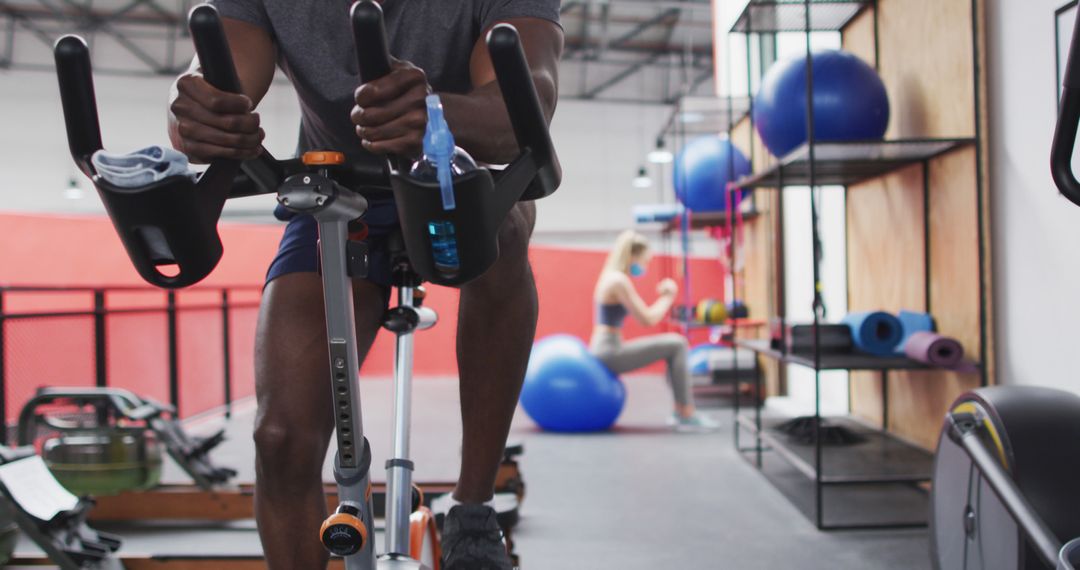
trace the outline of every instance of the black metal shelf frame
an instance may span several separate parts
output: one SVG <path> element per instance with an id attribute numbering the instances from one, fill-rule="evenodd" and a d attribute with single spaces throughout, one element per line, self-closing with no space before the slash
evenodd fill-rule
<path id="1" fill-rule="evenodd" d="M 810 144 L 804 143 L 789 153 L 767 170 L 741 178 L 733 184 L 740 188 L 773 188 L 782 190 L 789 187 L 848 186 L 885 175 L 908 166 L 919 164 L 925 165 L 934 158 L 974 143 L 974 138 L 957 139 L 916 139 L 832 142 L 818 142 L 814 144 L 815 162 L 810 160 Z M 811 167 L 815 170 L 813 180 L 810 176 Z"/>
<path id="2" fill-rule="evenodd" d="M 772 348 L 768 340 L 736 340 L 736 346 L 747 349 L 766 357 L 788 364 L 794 364 L 822 371 L 833 370 L 856 371 L 924 370 L 931 370 L 931 367 L 903 356 L 883 357 L 857 353 L 823 353 L 819 355 L 816 362 L 813 354 L 789 352 Z"/>
<path id="3" fill-rule="evenodd" d="M 840 32 L 856 17 L 874 3 L 867 0 L 812 0 L 808 2 L 801 0 L 751 0 L 730 29 L 730 33 L 748 34 L 757 33 L 801 32 Z"/>
<path id="4" fill-rule="evenodd" d="M 876 455 L 880 462 L 876 464 L 859 463 L 853 472 L 823 473 L 820 479 L 823 485 L 841 486 L 848 485 L 916 484 L 929 482 L 932 478 L 933 454 L 853 417 L 842 416 L 827 418 L 831 423 L 845 427 L 866 441 L 842 446 L 834 446 L 827 450 L 836 464 L 846 459 L 850 463 L 857 461 L 859 455 Z M 760 431 L 755 420 L 749 414 L 742 413 L 736 417 L 743 429 L 759 435 L 770 451 L 774 451 L 810 481 L 817 476 L 811 460 L 806 457 L 813 454 L 813 445 L 792 441 L 791 437 L 781 431 L 778 426 L 790 418 L 770 415 L 764 419 Z"/>
<path id="5" fill-rule="evenodd" d="M 697 229 L 701 229 L 725 225 L 729 223 L 727 212 L 690 212 L 688 225 L 690 230 Z M 664 232 L 670 232 L 679 231 L 682 220 L 680 215 L 665 223 Z M 741 212 L 741 216 L 744 221 L 749 221 L 760 217 L 760 212 L 755 209 L 751 209 Z"/>
<path id="6" fill-rule="evenodd" d="M 933 454 L 900 440 L 888 432 L 888 375 L 891 370 L 926 369 L 925 365 L 905 359 L 891 359 L 854 355 L 843 355 L 845 362 L 831 362 L 827 359 L 815 373 L 816 407 L 814 445 L 792 443 L 776 426 L 784 420 L 775 414 L 763 413 L 761 400 L 754 400 L 749 409 L 744 407 L 741 386 L 744 382 L 752 382 L 754 398 L 763 393 L 763 375 L 757 359 L 750 379 L 742 379 L 739 369 L 734 369 L 734 439 L 736 450 L 761 472 L 766 472 L 766 451 L 781 459 L 816 489 L 814 507 L 802 511 L 821 530 L 907 529 L 927 526 L 925 521 L 897 520 L 837 524 L 826 522 L 823 497 L 825 488 L 843 488 L 876 486 L 894 488 L 908 496 L 908 500 L 929 501 L 921 486 L 932 478 Z M 874 370 L 879 372 L 883 409 L 881 425 L 875 427 L 853 418 L 839 419 L 849 428 L 854 426 L 859 434 L 870 441 L 870 445 L 857 444 L 862 447 L 826 449 L 821 442 L 820 423 L 824 417 L 820 412 L 820 370 Z M 801 355 L 785 354 L 770 348 L 767 341 L 736 341 L 736 348 L 748 349 L 779 362 L 795 364 L 813 368 L 813 362 Z M 849 471 L 830 472 L 827 466 L 845 463 Z M 776 485 L 798 507 L 798 498 L 787 494 L 790 490 Z M 752 438 L 749 446 L 743 443 L 744 432 Z"/>
<path id="7" fill-rule="evenodd" d="M 783 220 L 785 189 L 794 185 L 811 188 L 811 224 L 813 256 L 815 346 L 822 315 L 821 299 L 817 293 L 821 278 L 819 261 L 821 248 L 816 190 L 821 186 L 842 186 L 845 196 L 852 185 L 913 165 L 921 165 L 923 174 L 924 268 L 924 293 L 927 313 L 930 308 L 929 163 L 932 159 L 961 147 L 975 144 L 977 185 L 980 328 L 980 354 L 986 354 L 985 255 L 983 205 L 980 78 L 979 11 L 977 0 L 971 1 L 975 99 L 975 134 L 974 138 L 846 142 L 842 143 L 814 140 L 813 73 L 810 33 L 818 31 L 839 32 L 867 9 L 872 9 L 874 40 L 874 67 L 878 68 L 879 59 L 877 0 L 850 1 L 836 0 L 751 0 L 729 33 L 745 35 L 748 104 L 746 115 L 730 122 L 732 129 L 746 117 L 752 138 L 754 130 L 752 90 L 753 82 L 751 36 L 800 31 L 805 37 L 807 60 L 807 142 L 784 157 L 772 167 L 738 181 L 732 188 L 773 188 L 778 190 L 774 215 Z M 929 481 L 929 472 L 898 478 L 851 477 L 829 474 L 820 436 L 821 402 L 821 370 L 878 370 L 882 396 L 882 423 L 876 437 L 896 439 L 888 434 L 888 382 L 890 370 L 927 368 L 906 359 L 858 360 L 843 361 L 816 350 L 810 355 L 796 355 L 738 339 L 735 332 L 734 346 L 751 349 L 778 362 L 805 366 L 814 370 L 815 394 L 815 444 L 801 456 L 765 425 L 759 401 L 754 404 L 752 412 L 744 412 L 738 387 L 742 381 L 735 369 L 735 447 L 742 455 L 764 472 L 763 452 L 774 452 L 813 482 L 813 505 L 802 511 L 822 530 L 896 528 L 908 528 L 927 524 L 905 520 L 849 524 L 826 523 L 824 488 L 848 484 L 895 484 L 910 496 L 914 484 Z M 786 325 L 783 225 L 778 223 L 775 240 L 777 312 L 782 326 Z M 755 369 L 755 394 L 763 394 L 760 370 Z M 982 386 L 987 384 L 986 367 L 978 367 Z M 743 445 L 742 430 L 752 435 L 752 445 Z M 737 287 L 735 264 L 730 265 L 731 282 Z M 735 244 L 732 239 L 729 255 L 734 260 Z M 754 144 L 750 146 L 750 162 L 754 164 Z M 792 495 L 787 496 L 794 503 L 800 503 Z"/>

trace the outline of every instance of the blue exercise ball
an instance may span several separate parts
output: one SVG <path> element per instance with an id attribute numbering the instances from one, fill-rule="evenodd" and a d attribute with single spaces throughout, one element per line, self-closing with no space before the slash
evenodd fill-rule
<path id="1" fill-rule="evenodd" d="M 679 153 L 674 163 L 673 174 L 675 192 L 678 200 L 690 210 L 699 212 L 726 211 L 728 194 L 727 187 L 729 183 L 749 174 L 752 168 L 745 155 L 725 137 L 715 136 L 698 137 L 689 142 Z M 747 195 L 748 191 L 743 191 L 743 197 Z"/>
<path id="2" fill-rule="evenodd" d="M 890 113 L 889 101 L 884 84 L 873 68 L 853 54 L 838 50 L 824 50 L 812 53 L 814 97 L 813 95 L 815 141 L 849 141 L 882 139 L 887 129 Z M 753 117 L 756 128 L 766 147 L 776 156 L 782 157 L 807 141 L 806 74 L 806 55 L 775 63 L 763 77 L 760 89 L 753 102 Z"/>
<path id="3" fill-rule="evenodd" d="M 521 403 L 528 415 L 544 430 L 559 432 L 589 432 L 607 430 L 614 424 L 625 404 L 626 392 L 623 383 L 591 353 L 580 339 L 569 335 L 552 335 L 536 343 L 531 354 L 521 396 Z"/>

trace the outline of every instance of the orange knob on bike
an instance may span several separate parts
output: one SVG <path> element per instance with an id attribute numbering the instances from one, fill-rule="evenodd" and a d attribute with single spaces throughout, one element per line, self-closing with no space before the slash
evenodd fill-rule
<path id="1" fill-rule="evenodd" d="M 324 521 L 320 531 L 320 539 L 329 552 L 336 555 L 345 557 L 356 553 L 363 549 L 368 539 L 368 529 L 359 516 L 359 509 L 349 505 L 340 505 L 336 512 Z"/>
<path id="2" fill-rule="evenodd" d="M 309 166 L 320 165 L 339 165 L 345 163 L 345 156 L 342 152 L 326 151 L 310 151 L 304 153 L 302 157 L 302 163 Z"/>

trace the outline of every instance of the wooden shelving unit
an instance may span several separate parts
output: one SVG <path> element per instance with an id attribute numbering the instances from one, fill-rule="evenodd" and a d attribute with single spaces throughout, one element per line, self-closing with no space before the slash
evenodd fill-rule
<path id="1" fill-rule="evenodd" d="M 970 43 L 951 46 L 963 58 L 963 46 L 970 50 L 970 106 L 953 106 L 930 119 L 974 127 L 912 127 L 904 113 L 907 100 L 890 91 L 895 113 L 909 124 L 892 130 L 885 140 L 844 142 L 814 140 L 812 128 L 807 142 L 778 160 L 767 162 L 754 137 L 752 98 L 744 116 L 730 122 L 732 140 L 749 135 L 749 155 L 757 170 L 733 186 L 776 192 L 762 207 L 761 217 L 773 217 L 774 263 L 768 264 L 776 317 L 786 324 L 783 227 L 785 193 L 838 185 L 848 199 L 847 257 L 859 256 L 861 274 L 848 274 L 849 301 L 883 296 L 863 293 L 867 287 L 907 288 L 897 297 L 920 300 L 905 307 L 933 312 L 932 296 L 950 301 L 963 295 L 944 287 L 955 286 L 977 301 L 977 308 L 944 306 L 949 322 L 978 328 L 966 337 L 977 339 L 977 358 L 988 359 L 987 331 L 985 188 L 982 159 L 981 61 L 978 26 L 981 0 L 970 0 Z M 863 442 L 845 446 L 824 446 L 819 426 L 814 428 L 813 444 L 797 443 L 776 427 L 788 418 L 777 417 L 757 403 L 744 408 L 736 390 L 735 446 L 821 530 L 924 527 L 928 518 L 925 485 L 931 478 L 932 454 L 912 436 L 892 431 L 906 419 L 890 417 L 890 386 L 904 388 L 917 375 L 942 374 L 903 357 L 883 358 L 855 354 L 795 353 L 770 348 L 768 340 L 735 338 L 735 347 L 757 352 L 760 362 L 773 362 L 779 371 L 789 364 L 813 369 L 816 403 L 811 425 L 833 422 L 858 434 Z M 878 67 L 888 88 L 890 78 L 911 77 L 913 63 L 906 68 L 907 76 L 882 65 L 882 57 L 900 57 L 895 50 L 918 17 L 920 8 L 898 0 L 751 0 L 728 33 L 746 36 L 747 86 L 752 86 L 752 37 L 771 37 L 780 32 L 803 32 L 810 53 L 810 32 L 839 32 L 848 45 L 849 34 L 862 50 L 861 55 Z M 871 422 L 855 417 L 825 418 L 820 414 L 821 370 L 851 370 L 850 386 L 864 404 L 873 393 L 880 403 L 880 417 Z M 905 264 L 904 282 L 886 273 L 864 273 L 873 261 L 881 264 L 892 252 L 861 245 L 861 240 L 877 238 L 874 215 L 882 216 L 882 227 L 905 222 L 917 224 L 903 235 L 905 254 L 922 256 L 921 265 Z M 953 236 L 968 236 L 962 251 L 969 252 L 978 272 L 977 286 L 968 291 L 971 279 L 947 279 L 950 268 L 941 262 L 947 244 L 957 246 Z M 814 283 L 820 283 L 820 237 L 816 198 L 811 194 Z M 947 42 L 960 37 L 957 22 L 934 22 Z M 956 202 L 962 194 L 956 179 L 975 187 L 970 207 Z M 941 204 L 951 213 L 967 212 L 961 220 L 942 219 L 933 204 Z M 977 384 L 988 383 L 988 366 L 978 366 Z M 764 394 L 760 372 L 742 382 L 756 382 L 756 394 Z M 948 77 L 950 88 L 962 93 L 963 78 Z M 933 421 L 935 434 L 941 418 L 932 411 L 918 421 Z M 807 92 L 808 123 L 812 124 L 813 92 Z M 946 0 L 954 10 L 969 0 Z M 955 390 L 968 380 L 951 380 L 950 389 Z M 815 299 L 815 326 L 822 311 Z M 963 121 L 956 119 L 959 110 L 971 114 Z M 934 46 L 911 46 L 931 52 Z M 925 56 L 941 58 L 940 50 Z M 911 400 L 910 391 L 898 396 Z M 739 281 L 732 267 L 732 283 Z"/>

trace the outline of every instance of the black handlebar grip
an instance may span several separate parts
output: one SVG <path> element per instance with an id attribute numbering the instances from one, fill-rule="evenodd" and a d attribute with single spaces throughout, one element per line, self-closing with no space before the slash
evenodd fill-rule
<path id="1" fill-rule="evenodd" d="M 235 93 L 241 93 L 241 87 L 221 21 L 216 9 L 208 4 L 200 4 L 192 9 L 189 15 L 189 28 L 204 77 L 210 84 L 220 90 Z"/>
<path id="2" fill-rule="evenodd" d="M 82 38 L 72 35 L 65 35 L 55 43 L 54 54 L 70 151 L 73 159 L 84 173 L 91 177 L 95 174 L 90 161 L 91 154 L 102 148 L 102 143 L 88 47 Z"/>
<path id="3" fill-rule="evenodd" d="M 374 0 L 359 0 L 352 5 L 351 12 L 351 18 L 357 57 L 362 84 L 378 79 L 390 73 L 390 57 L 383 19 L 383 13 L 381 7 Z"/>
<path id="4" fill-rule="evenodd" d="M 1064 87 L 1059 107 L 1059 113 L 1051 151 L 1051 172 L 1055 183 L 1063 195 L 1075 204 L 1080 205 L 1080 183 L 1073 172 L 1072 163 L 1078 126 L 1080 122 L 1080 27 L 1076 27 L 1074 31 L 1069 50 L 1063 83 Z M 1080 10 L 1077 16 L 1077 26 L 1080 26 Z"/>
<path id="5" fill-rule="evenodd" d="M 242 93 L 242 88 L 224 29 L 218 12 L 212 5 L 204 3 L 193 8 L 189 15 L 189 26 L 204 78 L 211 85 L 220 90 L 232 93 Z M 283 176 L 277 162 L 264 148 L 257 158 L 245 161 L 243 165 L 244 171 L 256 185 L 261 193 L 270 193 L 275 191 Z"/>
<path id="6" fill-rule="evenodd" d="M 1080 33 L 1080 29 L 1074 27 L 1074 32 L 1070 43 L 1070 47 L 1064 76 L 1064 86 L 1067 88 L 1080 88 Z M 1080 9 L 1077 12 L 1077 24 L 1080 24 Z"/>
<path id="7" fill-rule="evenodd" d="M 1080 183 L 1077 179 L 1072 167 L 1072 163 L 1078 127 L 1080 120 L 1080 89 L 1066 87 L 1063 91 L 1058 119 L 1054 135 L 1053 144 L 1051 151 L 1051 173 L 1055 183 L 1062 194 L 1076 205 L 1080 205 Z"/>
<path id="8" fill-rule="evenodd" d="M 487 46 L 518 144 L 522 151 L 528 148 L 534 159 L 537 170 L 536 178 L 524 195 L 523 199 L 537 199 L 548 195 L 556 190 L 561 180 L 561 169 L 551 140 L 546 117 L 541 106 L 529 66 L 524 53 L 517 30 L 510 24 L 497 24 L 487 35 Z"/>

